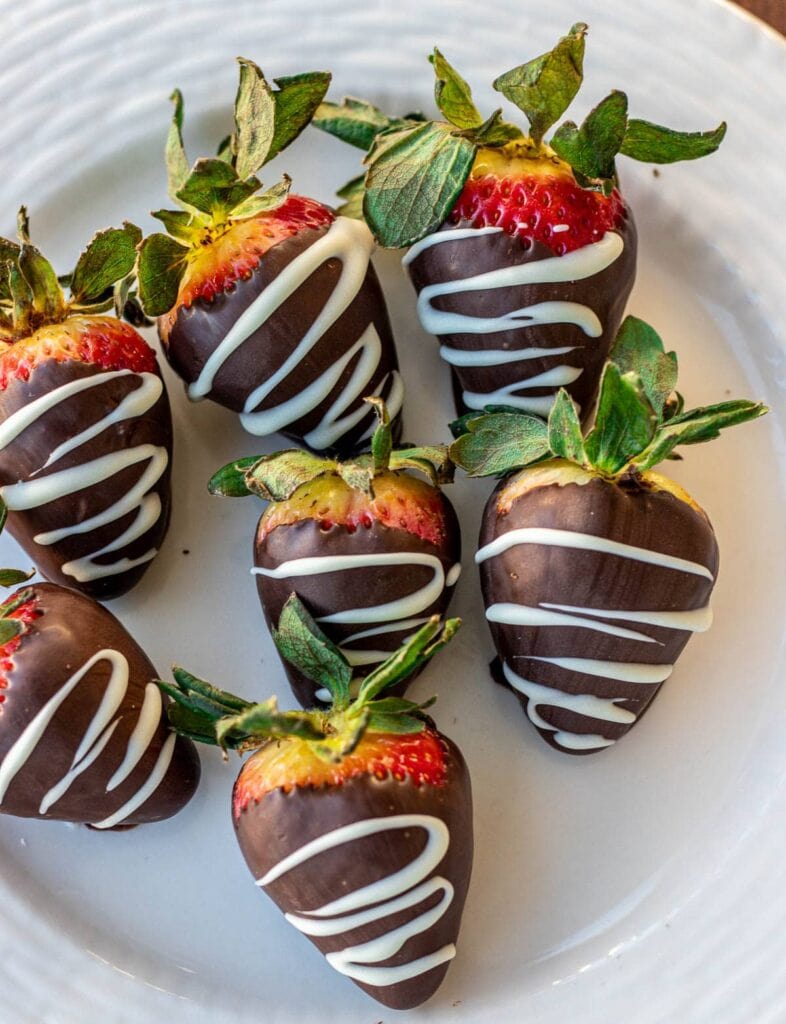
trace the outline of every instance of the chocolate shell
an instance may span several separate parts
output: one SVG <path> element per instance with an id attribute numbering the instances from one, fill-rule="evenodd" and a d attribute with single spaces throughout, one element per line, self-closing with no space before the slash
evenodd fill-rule
<path id="1" fill-rule="evenodd" d="M 93 364 L 51 360 L 38 365 L 27 381 L 14 377 L 0 394 L 0 495 L 10 510 L 7 527 L 46 578 L 103 600 L 121 595 L 137 584 L 162 544 L 169 522 L 171 495 L 172 422 L 167 394 L 159 371 L 140 373 L 127 370 L 106 371 Z"/>
<path id="2" fill-rule="evenodd" d="M 337 643 L 355 669 L 356 677 L 366 676 L 433 614 L 445 615 L 460 569 L 460 528 L 451 502 L 441 493 L 445 523 L 444 540 L 439 546 L 401 529 L 389 527 L 375 520 L 352 531 L 344 525 L 333 525 L 326 529 L 316 520 L 303 520 L 291 525 L 280 525 L 265 535 L 258 532 L 254 553 L 258 593 L 267 622 L 271 628 L 277 625 L 284 604 L 294 591 L 301 599 L 330 639 Z M 283 662 L 294 694 L 301 705 L 308 708 L 327 700 L 329 695 L 288 663 Z M 402 695 L 415 675 L 390 690 L 390 695 Z M 375 607 L 401 601 L 397 608 L 375 612 Z M 282 576 L 283 563 L 290 563 L 293 571 Z M 338 568 L 328 572 L 332 563 Z"/>
<path id="3" fill-rule="evenodd" d="M 506 492 L 517 486 L 515 477 L 501 484 L 488 503 L 480 535 L 480 572 L 487 617 L 501 662 L 499 679 L 516 693 L 531 722 L 552 746 L 572 754 L 590 753 L 611 745 L 633 727 L 659 691 L 692 633 L 706 630 L 712 624 L 709 600 L 718 569 L 718 548 L 710 522 L 701 510 L 666 490 L 600 481 L 539 486 L 515 498 L 506 514 L 498 515 L 497 504 L 507 507 Z"/>
<path id="4" fill-rule="evenodd" d="M 153 681 L 158 675 L 143 651 L 112 614 L 87 596 L 49 583 L 23 588 L 32 592 L 38 614 L 6 662 L 0 685 L 0 812 L 23 817 L 48 818 L 90 824 L 101 829 L 124 827 L 162 820 L 180 811 L 194 794 L 200 777 L 200 764 L 194 745 L 168 730 L 160 691 Z"/>
<path id="5" fill-rule="evenodd" d="M 635 276 L 637 235 L 629 213 L 621 228 L 593 244 L 559 257 L 539 241 L 524 243 L 498 228 L 475 229 L 468 220 L 446 225 L 413 246 L 404 260 L 418 295 L 418 311 L 424 330 L 439 337 L 442 357 L 452 366 L 457 412 L 461 414 L 490 405 L 503 405 L 546 416 L 557 390 L 563 385 L 579 405 L 585 420 L 591 413 L 602 369 L 621 322 Z M 511 353 L 522 351 L 520 360 Z"/>
<path id="6" fill-rule="evenodd" d="M 328 227 L 308 228 L 272 246 L 249 275 L 210 302 L 200 298 L 178 310 L 164 349 L 172 366 L 185 382 L 191 399 L 209 397 L 240 414 L 245 429 L 258 436 L 280 432 L 314 450 L 349 452 L 371 433 L 375 412 L 363 400 L 366 395 L 382 395 L 394 420 L 402 409 L 403 389 L 386 306 L 375 271 L 369 261 L 373 247 L 371 234 L 363 223 L 339 217 Z"/>
<path id="7" fill-rule="evenodd" d="M 442 786 L 416 785 L 410 780 L 356 776 L 335 787 L 274 790 L 246 808 L 235 823 L 238 841 L 248 865 L 257 882 L 299 930 L 304 931 L 335 968 L 350 978 L 376 1000 L 394 1009 L 411 1009 L 431 997 L 440 985 L 452 959 L 471 873 L 473 850 L 472 809 L 469 775 L 459 749 L 445 737 L 447 780 Z M 414 924 L 402 945 L 395 939 L 386 947 L 357 949 Z M 419 867 L 404 878 L 394 876 L 420 860 Z M 304 851 L 307 844 L 321 840 L 321 850 Z M 431 920 L 421 932 L 417 921 L 428 914 Z M 316 911 L 335 903 L 334 912 L 316 915 Z M 291 858 L 289 870 L 281 870 L 285 858 Z M 363 894 L 361 889 L 376 884 L 376 890 Z M 387 909 L 396 900 L 400 909 Z M 407 894 L 417 902 L 407 905 Z"/>

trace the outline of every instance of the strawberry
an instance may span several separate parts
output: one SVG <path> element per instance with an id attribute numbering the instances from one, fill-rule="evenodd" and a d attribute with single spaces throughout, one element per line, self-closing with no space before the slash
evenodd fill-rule
<path id="1" fill-rule="evenodd" d="M 443 646 L 460 623 L 432 618 L 417 634 L 362 682 L 356 699 L 350 697 L 351 668 L 292 594 L 283 611 L 275 637 L 284 657 L 333 695 L 329 711 L 278 711 L 274 698 L 255 705 L 217 690 L 181 669 L 174 669 L 176 685 L 159 683 L 174 699 L 169 716 L 177 731 L 202 741 L 254 752 L 241 769 L 233 791 L 232 816 L 239 845 L 257 884 L 275 901 L 290 923 L 310 938 L 332 966 L 384 1005 L 403 1010 L 421 1004 L 437 990 L 453 957 L 472 864 L 472 812 L 469 776 L 459 749 L 422 714 L 425 706 L 383 695 Z"/>
<path id="2" fill-rule="evenodd" d="M 50 264 L 30 242 L 25 208 L 19 218 L 20 245 L 0 239 L 0 497 L 9 509 L 8 528 L 47 578 L 104 600 L 122 594 L 137 583 L 158 551 L 167 530 L 171 497 L 170 476 L 172 429 L 169 402 L 154 352 L 132 326 L 105 314 L 114 304 L 118 312 L 135 317 L 136 308 L 128 290 L 141 232 L 131 224 L 98 233 L 82 254 L 70 279 L 70 295 L 67 299 Z"/>
<path id="3" fill-rule="evenodd" d="M 569 107 L 582 82 L 586 25 L 579 23 L 551 51 L 498 77 L 493 86 L 527 115 L 530 135 L 502 119 L 500 109 L 485 120 L 473 102 L 469 86 L 436 48 L 430 58 L 436 74 L 435 99 L 445 121 L 426 121 L 418 114 L 395 120 L 360 100 L 321 104 L 314 124 L 352 144 L 368 149 L 366 174 L 345 188 L 350 211 L 364 216 L 378 241 L 388 247 L 412 246 L 404 260 L 418 295 L 418 311 L 424 330 L 439 337 L 441 357 L 452 367 L 457 407 L 461 413 L 495 405 L 546 416 L 560 387 L 565 387 L 587 419 L 593 407 L 601 372 L 634 282 L 637 242 L 632 216 L 619 189 L 615 165 L 616 154 L 657 163 L 696 158 L 715 151 L 724 137 L 725 124 L 707 133 L 682 133 L 628 117 L 626 94 L 613 90 L 579 126 L 566 120 L 546 143 L 543 136 Z"/>
<path id="4" fill-rule="evenodd" d="M 171 817 L 190 800 L 199 782 L 199 761 L 193 744 L 169 732 L 153 665 L 117 619 L 94 600 L 73 590 L 47 583 L 21 588 L 0 606 L 0 812 L 23 817 L 36 817 L 92 824 L 97 829 L 123 828 Z"/>
<path id="5" fill-rule="evenodd" d="M 254 493 L 270 501 L 257 527 L 254 556 L 258 592 L 268 626 L 276 622 L 288 597 L 294 590 L 362 677 L 382 661 L 433 614 L 444 615 L 460 571 L 460 529 L 453 506 L 438 486 L 452 475 L 445 445 L 393 450 L 390 419 L 381 399 L 366 399 L 381 418 L 371 442 L 371 452 L 341 464 L 294 449 L 231 463 L 218 472 L 208 486 L 213 493 L 234 496 Z M 316 691 L 311 680 L 285 661 L 285 667 L 295 696 L 305 708 L 329 697 L 328 693 Z M 409 475 L 410 468 L 426 473 L 428 481 Z"/>
<path id="6" fill-rule="evenodd" d="M 166 148 L 170 197 L 181 209 L 155 212 L 170 234 L 155 233 L 143 242 L 139 264 L 140 294 L 147 312 L 156 317 L 166 357 L 184 381 L 192 401 L 208 397 L 239 413 L 244 428 L 259 437 L 280 431 L 316 451 L 350 451 L 368 435 L 372 416 L 361 400 L 365 394 L 383 395 L 396 419 L 403 403 L 403 390 L 385 302 L 370 259 L 375 243 L 365 224 L 339 215 L 314 199 L 291 194 L 289 177 L 259 196 L 258 170 L 294 140 L 309 122 L 331 79 L 328 73 L 314 72 L 276 80 L 277 89 L 271 89 L 257 65 L 241 58 L 234 133 L 221 147 L 216 158 L 198 160 L 190 171 L 182 144 L 182 97 L 175 91 L 175 113 Z"/>
<path id="7" fill-rule="evenodd" d="M 472 475 L 506 474 L 486 504 L 477 555 L 487 616 L 499 660 L 492 672 L 517 695 L 531 723 L 553 747 L 582 755 L 608 747 L 634 726 L 659 691 L 692 633 L 706 631 L 713 621 L 709 600 L 718 574 L 718 547 L 709 517 L 680 485 L 652 469 L 680 444 L 694 444 L 715 438 L 721 429 L 755 418 L 768 411 L 759 402 L 733 401 L 685 412 L 680 395 L 672 395 L 677 379 L 677 361 L 652 328 L 630 316 L 622 326 L 603 374 L 595 426 L 583 436 L 575 405 L 563 389 L 558 395 L 547 422 L 521 413 L 469 414 L 454 425 L 458 438 L 451 447 L 452 459 Z"/>

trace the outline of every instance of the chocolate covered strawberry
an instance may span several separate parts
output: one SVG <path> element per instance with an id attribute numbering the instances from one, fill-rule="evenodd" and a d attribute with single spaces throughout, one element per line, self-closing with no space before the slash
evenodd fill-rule
<path id="1" fill-rule="evenodd" d="M 458 410 L 479 410 L 491 404 L 547 416 L 557 390 L 564 386 L 579 405 L 584 420 L 591 412 L 602 370 L 635 278 L 636 232 L 616 176 L 616 154 L 656 163 L 696 158 L 715 151 L 725 134 L 725 125 L 707 133 L 682 133 L 628 117 L 626 94 L 613 90 L 579 126 L 566 120 L 546 143 L 543 137 L 569 107 L 581 84 L 586 24 L 577 24 L 551 51 L 498 77 L 493 86 L 525 113 L 530 125 L 529 135 L 501 119 L 501 109 L 485 119 L 474 104 L 469 87 L 437 49 L 431 57 L 436 75 L 436 101 L 445 121 L 389 119 L 376 108 L 355 99 L 319 107 L 316 125 L 368 151 L 366 175 L 347 186 L 351 212 L 363 214 L 379 243 L 391 247 L 412 246 L 404 260 L 418 295 L 418 311 L 423 328 L 440 339 L 442 356 L 453 369 Z"/>
<path id="2" fill-rule="evenodd" d="M 79 258 L 66 296 L 51 265 L 31 243 L 24 208 L 19 219 L 19 244 L 0 238 L 0 496 L 9 510 L 8 529 L 47 578 L 104 600 L 124 593 L 138 582 L 163 542 L 169 521 L 172 430 L 169 403 L 154 352 L 133 327 L 108 314 L 110 310 L 130 314 L 128 287 L 142 233 L 131 224 L 98 233 Z"/>
<path id="3" fill-rule="evenodd" d="M 323 459 L 295 449 L 229 463 L 209 484 L 212 493 L 233 496 L 255 493 L 271 502 L 259 520 L 253 549 L 258 592 L 267 622 L 272 627 L 294 590 L 362 677 L 382 661 L 433 614 L 444 615 L 460 572 L 460 529 L 453 506 L 438 485 L 453 477 L 446 446 L 393 449 L 388 411 L 379 399 L 370 399 L 381 420 L 371 440 L 371 451 L 346 462 Z M 285 660 L 285 666 L 294 694 L 305 708 L 329 698 L 328 692 L 316 690 L 312 681 Z M 426 480 L 410 475 L 411 469 L 426 474 Z"/>
<path id="4" fill-rule="evenodd" d="M 673 671 L 678 656 L 693 633 L 706 631 L 713 621 L 709 602 L 718 572 L 718 546 L 709 518 L 681 486 L 652 469 L 680 446 L 714 439 L 721 429 L 755 418 L 767 411 L 762 405 L 740 399 L 685 412 L 676 393 L 677 361 L 647 324 L 628 316 L 603 374 L 595 426 L 583 437 L 574 402 L 561 390 L 547 422 L 517 412 L 466 417 L 455 426 L 461 435 L 450 449 L 455 462 L 474 476 L 506 474 L 486 504 L 477 556 L 487 617 L 499 658 L 495 676 L 517 694 L 530 721 L 550 744 L 569 753 L 584 754 L 608 747 L 634 726 Z"/>
<path id="5" fill-rule="evenodd" d="M 0 606 L 0 812 L 23 817 L 36 817 L 90 824 L 102 830 L 163 820 L 181 810 L 194 794 L 200 777 L 199 762 L 193 743 L 169 731 L 161 694 L 154 682 L 156 673 L 148 658 L 115 617 L 91 598 L 69 589 L 46 583 L 23 587 Z"/>
<path id="6" fill-rule="evenodd" d="M 332 966 L 384 1005 L 403 1010 L 421 1004 L 437 990 L 453 958 L 472 865 L 473 843 L 470 780 L 461 752 L 422 713 L 424 705 L 385 695 L 447 642 L 459 623 L 454 618 L 441 627 L 436 617 L 362 682 L 357 698 L 350 698 L 351 668 L 293 595 L 282 613 L 276 638 L 284 656 L 333 696 L 330 711 L 278 711 L 275 698 L 255 705 L 217 690 L 179 668 L 174 672 L 177 685 L 159 684 L 178 702 L 170 706 L 170 719 L 178 730 L 196 739 L 255 753 L 243 765 L 234 787 L 232 817 L 240 847 L 257 884 L 275 901 L 292 925 L 311 939 Z"/>
<path id="7" fill-rule="evenodd" d="M 147 313 L 158 316 L 159 332 L 168 360 L 184 381 L 192 401 L 208 397 L 239 413 L 244 429 L 259 436 L 281 432 L 315 450 L 352 450 L 369 432 L 372 412 L 361 401 L 368 394 L 382 395 L 395 418 L 402 407 L 403 389 L 384 298 L 370 260 L 374 243 L 366 224 L 337 214 L 316 200 L 291 194 L 288 176 L 263 194 L 257 172 L 301 133 L 324 95 L 331 75 L 317 71 L 277 80 L 273 90 L 255 63 L 240 59 L 240 82 L 235 105 L 235 130 L 213 159 L 199 159 L 190 171 L 182 144 L 182 98 L 175 92 L 175 114 L 166 149 L 170 196 L 180 209 L 155 213 L 170 234 L 154 234 L 144 241 L 139 264 L 140 291 Z"/>

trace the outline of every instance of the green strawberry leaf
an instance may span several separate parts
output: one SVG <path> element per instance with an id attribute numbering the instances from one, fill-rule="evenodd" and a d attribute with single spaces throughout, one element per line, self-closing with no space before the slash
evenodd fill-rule
<path id="1" fill-rule="evenodd" d="M 5 238 L 0 237 L 0 276 L 0 303 L 5 304 L 11 302 L 11 295 L 8 271 L 5 264 L 17 264 L 19 256 L 20 249 L 18 244 Z"/>
<path id="2" fill-rule="evenodd" d="M 586 453 L 592 465 L 605 475 L 613 476 L 619 473 L 637 456 L 647 448 L 655 433 L 658 421 L 658 417 L 646 397 L 641 380 L 637 374 L 632 372 L 623 374 L 614 363 L 607 363 L 602 377 L 595 424 L 585 441 Z"/>
<path id="3" fill-rule="evenodd" d="M 507 72 L 495 80 L 493 87 L 524 112 L 529 121 L 533 140 L 539 144 L 547 130 L 564 114 L 580 88 L 583 78 L 583 63 L 587 25 L 578 22 L 571 28 L 569 33 L 558 42 L 554 49 Z"/>
<path id="4" fill-rule="evenodd" d="M 341 104 L 330 102 L 323 102 L 318 107 L 312 123 L 318 128 L 349 144 L 366 151 L 370 149 L 377 135 L 393 128 L 401 128 L 406 126 L 406 120 L 389 117 L 373 104 L 351 97 L 345 97 Z"/>
<path id="5" fill-rule="evenodd" d="M 678 445 L 698 444 L 717 438 L 722 429 L 755 419 L 767 413 L 768 409 L 763 404 L 744 400 L 733 400 L 679 414 L 659 425 L 650 444 L 632 459 L 633 467 L 642 472 L 651 468 L 664 459 L 671 457 L 672 449 Z"/>
<path id="6" fill-rule="evenodd" d="M 176 665 L 173 669 L 173 675 L 178 690 L 181 695 L 199 696 L 205 702 L 204 706 L 211 706 L 217 714 L 223 714 L 229 711 L 239 711 L 251 706 L 250 702 L 225 691 L 220 690 L 208 682 L 193 675 L 183 668 Z"/>
<path id="7" fill-rule="evenodd" d="M 615 174 L 614 162 L 623 142 L 627 124 L 627 98 L 624 93 L 614 90 L 592 110 L 579 128 L 571 121 L 563 122 L 550 141 L 551 148 L 580 175 L 590 181 L 603 181 L 612 182 Z"/>
<path id="8" fill-rule="evenodd" d="M 2 618 L 0 621 L 0 646 L 4 645 L 26 631 L 26 626 L 24 622 L 20 620 L 11 618 Z"/>
<path id="9" fill-rule="evenodd" d="M 337 464 L 332 460 L 326 459 L 298 449 L 288 449 L 260 457 L 246 472 L 245 483 L 249 491 L 269 501 L 286 501 L 301 485 L 329 472 L 336 470 Z"/>
<path id="10" fill-rule="evenodd" d="M 252 706 L 236 715 L 221 718 L 215 725 L 216 742 L 222 749 L 231 748 L 241 749 L 258 747 L 260 735 L 268 740 L 286 737 L 293 737 L 320 742 L 326 735 L 316 724 L 312 715 L 306 711 L 279 711 L 275 697 L 268 700 Z"/>
<path id="11" fill-rule="evenodd" d="M 216 150 L 216 158 L 228 163 L 232 164 L 234 159 L 233 148 L 233 135 L 229 134 L 224 137 L 219 144 Z"/>
<path id="12" fill-rule="evenodd" d="M 167 312 L 175 305 L 181 280 L 186 268 L 185 259 L 189 250 L 174 239 L 162 233 L 154 233 L 146 238 L 140 245 L 137 269 L 140 301 L 146 314 L 153 317 L 162 315 Z"/>
<path id="13" fill-rule="evenodd" d="M 137 254 L 137 248 L 142 238 L 141 229 L 125 221 L 123 227 L 104 230 L 95 235 L 79 258 L 73 273 L 70 286 L 72 301 L 78 305 L 97 301 L 107 290 L 133 272 Z"/>
<path id="14" fill-rule="evenodd" d="M 390 457 L 389 466 L 391 470 L 410 469 L 418 471 L 424 474 L 434 486 L 438 486 L 453 482 L 455 468 L 449 456 L 448 446 L 443 444 L 421 446 L 403 447 L 393 450 Z"/>
<path id="15" fill-rule="evenodd" d="M 35 573 L 35 569 L 27 572 L 21 570 L 11 569 L 0 569 L 0 586 L 7 588 L 14 587 L 28 581 Z"/>
<path id="16" fill-rule="evenodd" d="M 575 403 L 565 389 L 560 388 L 548 418 L 548 444 L 552 455 L 584 466 L 588 465 L 588 459 L 585 451 L 582 430 Z"/>
<path id="17" fill-rule="evenodd" d="M 470 87 L 439 51 L 436 47 L 429 59 L 433 66 L 436 77 L 435 88 L 435 99 L 437 106 L 446 119 L 453 125 L 462 130 L 474 129 L 480 127 L 484 120 L 473 101 Z"/>
<path id="18" fill-rule="evenodd" d="M 167 719 L 171 728 L 179 735 L 198 743 L 217 746 L 217 741 L 215 733 L 216 718 L 197 710 L 185 706 L 175 699 L 169 702 L 166 708 Z M 172 697 L 178 691 L 168 683 L 156 680 L 158 687 L 167 697 Z"/>
<path id="19" fill-rule="evenodd" d="M 251 456 L 231 462 L 223 467 L 213 475 L 208 483 L 208 490 L 210 494 L 226 497 L 244 497 L 256 493 L 249 488 L 247 481 L 248 471 L 260 461 L 261 456 Z"/>
<path id="20" fill-rule="evenodd" d="M 367 727 L 369 730 L 393 734 L 415 734 L 423 731 L 425 724 L 424 720 L 413 715 L 403 713 L 389 714 L 372 710 L 369 716 Z"/>
<path id="21" fill-rule="evenodd" d="M 471 476 L 501 475 L 539 460 L 550 453 L 547 424 L 537 417 L 517 412 L 509 413 L 494 413 L 465 419 L 467 431 L 454 441 L 449 450 L 452 461 Z"/>
<path id="22" fill-rule="evenodd" d="M 54 269 L 36 247 L 28 243 L 23 243 L 19 259 L 19 268 L 31 292 L 33 309 L 48 319 L 57 319 L 65 310 L 65 299 Z"/>
<path id="23" fill-rule="evenodd" d="M 521 411 L 511 406 L 499 405 L 486 405 L 483 410 L 472 410 L 462 415 L 448 424 L 448 426 L 454 439 L 457 439 L 471 431 L 471 424 L 476 420 L 486 415 L 501 413 L 510 413 L 516 415 L 522 415 Z"/>
<path id="24" fill-rule="evenodd" d="M 436 122 L 426 122 L 408 128 L 386 132 L 377 138 L 366 160 L 368 164 L 364 202 L 364 214 L 372 231 L 383 246 L 393 248 L 408 246 L 436 229 L 444 222 L 459 196 L 469 174 L 477 148 L 470 140 L 455 135 L 450 125 Z"/>
<path id="25" fill-rule="evenodd" d="M 393 715 L 404 713 L 414 713 L 429 707 L 435 702 L 436 698 L 432 698 L 422 704 L 417 703 L 402 697 L 387 696 L 375 700 L 368 705 L 372 712 Z"/>
<path id="26" fill-rule="evenodd" d="M 261 194 L 253 195 L 243 201 L 231 211 L 231 220 L 241 220 L 257 216 L 259 213 L 276 209 L 285 202 L 289 194 L 291 186 L 291 179 L 288 175 L 284 174 L 281 181 Z"/>
<path id="27" fill-rule="evenodd" d="M 30 241 L 29 224 L 26 206 L 19 209 L 17 220 L 17 229 L 21 244 L 17 262 L 18 269 L 29 290 L 28 308 L 50 320 L 58 319 L 65 312 L 65 299 L 56 273 L 50 263 Z M 25 291 L 17 280 L 10 288 L 15 306 L 24 301 Z M 26 323 L 27 312 L 23 318 Z"/>
<path id="28" fill-rule="evenodd" d="M 345 200 L 337 209 L 337 213 L 341 216 L 348 217 L 359 220 L 363 220 L 363 206 L 365 191 L 365 173 L 350 181 L 336 192 L 337 196 Z"/>
<path id="29" fill-rule="evenodd" d="M 11 299 L 12 321 L 14 331 L 19 335 L 24 335 L 28 333 L 33 300 L 32 291 L 16 262 L 5 263 L 9 293 Z"/>
<path id="30" fill-rule="evenodd" d="M 168 194 L 172 200 L 176 201 L 177 194 L 186 182 L 189 172 L 189 167 L 184 148 L 182 136 L 183 116 L 183 99 L 181 91 L 177 88 L 170 97 L 174 105 L 174 111 L 165 146 L 165 157 L 167 172 Z"/>
<path id="31" fill-rule="evenodd" d="M 357 698 L 350 707 L 349 715 L 358 713 L 366 708 L 381 692 L 403 681 L 423 665 L 449 642 L 461 624 L 461 619 L 453 618 L 441 623 L 438 616 L 434 616 L 425 624 L 407 641 L 400 646 L 389 658 L 376 668 L 362 681 Z"/>
<path id="32" fill-rule="evenodd" d="M 253 62 L 244 58 L 238 58 L 240 69 L 239 84 L 234 107 L 235 133 L 233 141 L 234 155 L 234 167 L 238 178 L 245 180 L 254 174 L 266 161 L 275 134 L 275 101 L 271 90 L 260 68 Z"/>
<path id="33" fill-rule="evenodd" d="M 366 494 L 371 495 L 374 472 L 373 462 L 370 456 L 360 455 L 353 461 L 342 462 L 337 464 L 336 471 L 343 481 L 352 488 Z"/>
<path id="34" fill-rule="evenodd" d="M 501 147 L 509 142 L 519 140 L 525 136 L 519 127 L 502 119 L 502 109 L 498 108 L 479 127 L 471 132 L 471 138 L 478 146 L 491 147 Z"/>
<path id="35" fill-rule="evenodd" d="M 661 338 L 649 324 L 629 314 L 621 325 L 609 357 L 617 366 L 622 374 L 635 373 L 640 377 L 646 397 L 659 418 L 664 418 L 667 403 L 677 384 L 678 369 L 676 352 L 665 353 Z M 676 406 L 670 415 L 676 415 Z"/>
<path id="36" fill-rule="evenodd" d="M 176 198 L 188 205 L 215 218 L 226 216 L 257 190 L 260 186 L 258 179 L 251 177 L 240 180 L 234 169 L 224 161 L 214 158 L 202 158 L 196 162 L 183 186 L 176 194 Z"/>
<path id="37" fill-rule="evenodd" d="M 273 137 L 264 161 L 266 164 L 292 143 L 312 120 L 326 93 L 331 80 L 330 72 L 313 71 L 292 76 L 273 79 L 277 89 L 272 92 L 275 106 Z"/>
<path id="38" fill-rule="evenodd" d="M 194 213 L 184 211 L 160 210 L 150 214 L 161 222 L 167 231 L 173 238 L 190 246 L 195 240 L 200 229 L 207 222 L 207 218 L 202 219 Z"/>
<path id="39" fill-rule="evenodd" d="M 727 126 L 724 121 L 715 130 L 689 133 L 677 131 L 641 120 L 630 119 L 620 149 L 620 153 L 639 161 L 662 164 L 704 157 L 716 151 L 725 137 Z"/>
<path id="40" fill-rule="evenodd" d="M 440 623 L 438 615 L 432 615 L 429 621 L 407 640 L 380 665 L 366 676 L 361 683 L 357 696 L 350 707 L 350 715 L 365 709 L 383 691 L 402 682 L 423 666 L 451 640 L 456 631 L 462 624 L 461 618 L 447 618 L 444 623 Z"/>
<path id="41" fill-rule="evenodd" d="M 292 594 L 284 606 L 279 619 L 278 628 L 272 631 L 274 641 L 282 657 L 299 671 L 321 687 L 328 689 L 331 695 L 333 706 L 339 710 L 347 705 L 349 701 L 352 671 L 346 659 L 337 646 L 323 633 L 296 594 Z"/>

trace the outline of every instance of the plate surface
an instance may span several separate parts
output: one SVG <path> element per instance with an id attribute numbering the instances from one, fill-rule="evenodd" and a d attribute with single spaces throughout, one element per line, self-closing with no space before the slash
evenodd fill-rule
<path id="1" fill-rule="evenodd" d="M 633 4 L 617 0 L 471 3 L 467 0 L 285 0 L 114 5 L 37 0 L 23 5 L 1 4 L 0 107 L 5 112 L 0 227 L 10 234 L 17 205 L 29 203 L 35 239 L 63 270 L 94 230 L 127 217 L 151 230 L 148 210 L 165 204 L 162 148 L 173 85 L 186 92 L 188 151 L 199 156 L 228 130 L 238 52 L 257 60 L 271 76 L 317 66 L 334 69 L 334 97 L 350 91 L 397 110 L 430 105 L 431 73 L 424 56 L 436 42 L 476 85 L 476 97 L 491 110 L 493 75 L 546 48 L 578 17 L 591 23 L 585 87 L 571 116 L 581 116 L 614 85 L 627 88 L 635 115 L 694 130 L 728 119 L 730 132 L 719 155 L 696 164 L 653 170 L 624 162 L 624 184 L 640 229 L 640 274 L 629 308 L 654 323 L 681 358 L 681 389 L 693 405 L 734 395 L 763 397 L 773 415 L 690 454 L 673 474 L 709 510 L 722 552 L 713 631 L 694 638 L 661 696 L 634 733 L 609 752 L 572 760 L 547 747 L 485 670 L 491 650 L 471 556 L 489 483 L 460 480 L 452 491 L 465 531 L 464 571 L 453 607 L 466 621 L 454 644 L 413 688 L 420 697 L 439 692 L 439 724 L 462 746 L 472 771 L 477 810 L 475 871 L 457 958 L 435 1000 L 401 1020 L 476 1022 L 772 1022 L 786 1020 L 786 699 L 783 630 L 786 590 L 783 506 L 786 469 L 786 311 L 781 234 L 786 195 L 786 136 L 776 130 L 786 89 L 786 45 L 771 32 L 719 0 Z M 232 836 L 228 799 L 236 768 L 207 751 L 202 789 L 186 811 L 170 822 L 112 836 L 57 824 L 0 818 L 0 1016 L 4 1023 L 95 1024 L 131 1024 L 164 1018 L 176 1024 L 326 1022 L 365 1024 L 393 1018 L 333 971 L 254 888 Z M 252 535 L 260 503 L 211 499 L 204 489 L 209 474 L 233 457 L 276 448 L 245 436 L 230 413 L 206 404 L 191 406 L 167 369 L 176 422 L 175 509 L 168 543 L 138 589 L 112 606 L 164 672 L 172 660 L 248 696 L 289 692 L 257 606 L 250 568 Z M 450 407 L 447 373 L 415 320 L 413 296 L 394 254 L 376 259 L 388 295 L 408 390 L 405 433 L 416 439 L 445 439 Z M 356 172 L 355 154 L 313 131 L 285 155 L 298 190 L 330 202 L 334 188 Z M 0 540 L 1 564 L 25 564 L 12 541 Z"/>

